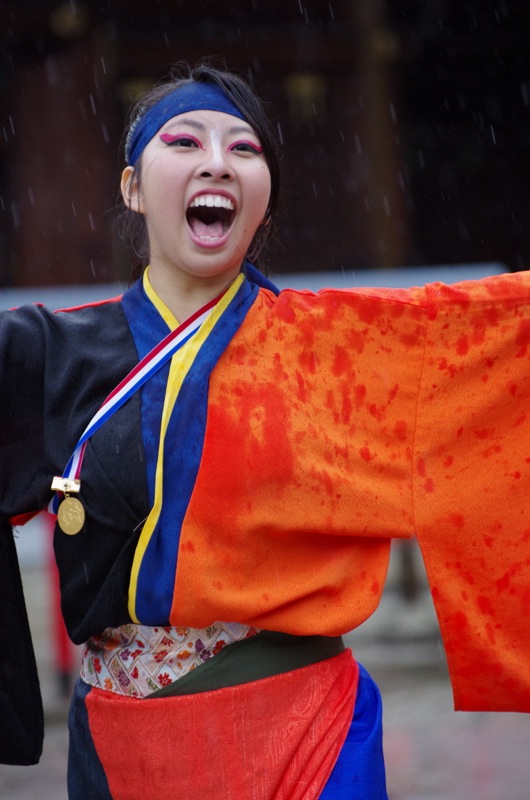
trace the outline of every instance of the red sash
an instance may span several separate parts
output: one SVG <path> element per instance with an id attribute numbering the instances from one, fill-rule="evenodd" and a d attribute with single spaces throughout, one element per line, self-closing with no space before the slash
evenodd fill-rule
<path id="1" fill-rule="evenodd" d="M 358 680 L 358 666 L 347 649 L 339 655 L 313 665 L 247 684 L 191 695 L 145 700 L 131 699 L 94 688 L 86 699 L 91 734 L 114 800 L 132 800 L 140 795 L 151 798 L 221 797 L 226 800 L 312 800 L 319 797 L 335 764 L 352 720 Z"/>

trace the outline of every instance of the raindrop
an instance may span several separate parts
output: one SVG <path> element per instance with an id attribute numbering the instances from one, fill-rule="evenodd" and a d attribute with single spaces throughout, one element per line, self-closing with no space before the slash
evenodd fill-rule
<path id="1" fill-rule="evenodd" d="M 444 649 L 440 638 L 437 638 L 437 641 L 436 641 L 439 659 L 443 662 L 446 663 L 446 654 Z"/>
<path id="2" fill-rule="evenodd" d="M 13 119 L 10 115 L 9 118 L 9 122 L 12 134 L 15 135 L 15 128 Z"/>
<path id="3" fill-rule="evenodd" d="M 5 212 L 5 207 L 4 200 L 3 196 L 0 196 L 0 204 L 3 212 L 4 210 Z"/>
<path id="4" fill-rule="evenodd" d="M 283 146 L 284 142 L 282 128 L 280 123 L 277 123 L 277 129 L 279 141 L 280 145 Z"/>
<path id="5" fill-rule="evenodd" d="M 335 18 L 333 8 L 331 3 L 328 4 L 330 16 L 333 21 Z"/>
<path id="6" fill-rule="evenodd" d="M 530 99 L 529 84 L 521 84 L 521 89 L 524 107 L 528 107 L 530 103 Z"/>
<path id="7" fill-rule="evenodd" d="M 95 229 L 94 220 L 92 215 L 89 211 L 88 213 L 88 217 L 91 230 L 94 231 Z"/>
<path id="8" fill-rule="evenodd" d="M 355 142 L 357 155 L 361 155 L 363 151 L 362 145 L 361 142 L 359 135 L 355 135 Z"/>
<path id="9" fill-rule="evenodd" d="M 11 205 L 11 212 L 13 221 L 13 225 L 16 230 L 20 229 L 21 225 L 21 221 L 20 217 L 19 208 L 17 204 L 14 201 Z"/>
<path id="10" fill-rule="evenodd" d="M 86 121 L 87 117 L 87 116 L 85 104 L 81 99 L 78 101 L 79 107 L 83 121 Z"/>
<path id="11" fill-rule="evenodd" d="M 312 185 L 315 196 L 318 196 L 318 194 L 316 186 L 313 182 Z"/>
<path id="12" fill-rule="evenodd" d="M 492 125 L 490 127 L 493 144 L 495 145 L 497 144 L 496 139 L 494 128 Z"/>
<path id="13" fill-rule="evenodd" d="M 48 84 L 51 87 L 57 84 L 60 78 L 58 66 L 57 61 L 53 56 L 48 56 L 44 62 L 46 77 Z"/>
<path id="14" fill-rule="evenodd" d="M 457 230 L 460 237 L 462 241 L 470 241 L 470 234 L 468 226 L 463 222 L 459 221 L 457 226 Z"/>
<path id="15" fill-rule="evenodd" d="M 77 213 L 76 210 L 75 205 L 72 201 L 71 205 L 74 217 L 77 217 Z"/>
<path id="16" fill-rule="evenodd" d="M 31 205 L 35 205 L 34 195 L 33 191 L 31 187 L 28 187 L 28 195 Z"/>
<path id="17" fill-rule="evenodd" d="M 105 143 L 108 144 L 110 140 L 109 136 L 108 131 L 107 125 L 103 123 L 101 127 L 102 127 L 102 131 L 103 137 Z"/>
<path id="18" fill-rule="evenodd" d="M 342 130 L 339 130 L 339 134 L 341 138 L 342 141 L 345 142 L 345 138 L 344 134 Z"/>
<path id="19" fill-rule="evenodd" d="M 92 94 L 90 94 L 89 97 L 92 110 L 94 116 L 97 115 L 97 111 L 95 102 L 94 98 Z"/>
<path id="20" fill-rule="evenodd" d="M 168 32 L 164 32 L 163 36 L 164 40 L 166 46 L 169 47 L 169 39 L 167 33 Z"/>
<path id="21" fill-rule="evenodd" d="M 92 262 L 92 258 L 90 261 L 90 265 L 92 273 L 95 278 L 96 274 L 96 273 L 93 261 Z"/>
<path id="22" fill-rule="evenodd" d="M 304 12 L 304 8 L 303 8 L 301 0 L 298 0 L 299 10 L 300 8 L 300 12 L 303 16 Z"/>
<path id="23" fill-rule="evenodd" d="M 398 120 L 397 119 L 396 111 L 394 103 L 390 103 L 389 105 L 391 118 L 394 123 Z"/>
<path id="24" fill-rule="evenodd" d="M 391 216 L 390 206 L 388 198 L 385 194 L 383 200 L 383 205 L 385 212 L 386 216 L 389 217 Z"/>
<path id="25" fill-rule="evenodd" d="M 103 56 L 100 57 L 103 72 L 105 75 L 107 74 L 106 69 L 106 65 Z"/>

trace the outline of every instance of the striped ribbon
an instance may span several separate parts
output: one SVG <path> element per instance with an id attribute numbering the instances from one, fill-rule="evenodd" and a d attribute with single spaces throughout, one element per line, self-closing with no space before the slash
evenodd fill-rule
<path id="1" fill-rule="evenodd" d="M 74 480 L 79 478 L 86 446 L 91 436 L 144 384 L 196 333 L 225 293 L 226 290 L 198 310 L 183 323 L 171 332 L 143 358 L 115 388 L 107 397 L 82 434 L 64 470 L 62 478 L 66 480 Z M 50 503 L 48 510 L 53 514 L 57 514 L 59 499 L 57 493 Z"/>

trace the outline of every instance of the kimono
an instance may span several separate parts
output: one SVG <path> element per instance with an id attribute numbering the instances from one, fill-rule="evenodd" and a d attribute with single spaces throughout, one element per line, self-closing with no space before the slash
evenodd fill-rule
<path id="1" fill-rule="evenodd" d="M 82 468 L 82 497 L 88 518 L 81 532 L 71 537 L 57 529 L 55 543 L 65 621 L 72 640 L 79 643 L 109 627 L 135 624 L 205 628 L 215 620 L 234 621 L 325 650 L 306 662 L 288 661 L 285 671 L 253 674 L 244 683 L 214 683 L 178 696 L 144 701 L 78 685 L 72 708 L 72 797 L 82 797 L 83 780 L 92 780 L 97 798 L 168 797 L 201 794 L 245 798 L 386 798 L 380 736 L 380 701 L 370 678 L 347 651 L 327 652 L 325 643 L 363 623 L 377 607 L 384 586 L 391 539 L 418 536 L 441 629 L 457 710 L 530 710 L 529 607 L 530 524 L 526 502 L 530 472 L 530 277 L 525 273 L 405 290 L 276 291 L 251 268 L 218 308 L 212 321 L 138 391 L 90 438 Z M 0 518 L 5 523 L 48 504 L 52 477 L 61 473 L 83 429 L 110 391 L 176 323 L 143 279 L 118 299 L 56 313 L 34 306 L 0 314 Z"/>

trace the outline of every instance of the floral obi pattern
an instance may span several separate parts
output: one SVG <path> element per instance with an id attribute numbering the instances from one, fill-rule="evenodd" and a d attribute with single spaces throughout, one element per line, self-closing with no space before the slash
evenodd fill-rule
<path id="1" fill-rule="evenodd" d="M 129 624 L 116 628 L 106 628 L 101 635 L 89 638 L 82 651 L 81 679 L 90 685 L 125 696 L 142 698 L 170 684 L 220 652 L 224 647 L 257 634 L 257 630 L 242 624 L 216 622 L 204 629 L 196 629 L 182 626 L 174 627 L 150 626 Z"/>

